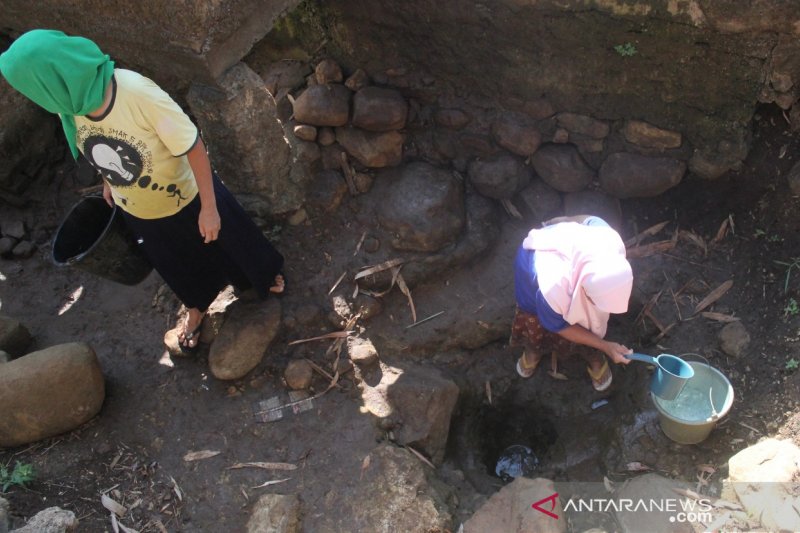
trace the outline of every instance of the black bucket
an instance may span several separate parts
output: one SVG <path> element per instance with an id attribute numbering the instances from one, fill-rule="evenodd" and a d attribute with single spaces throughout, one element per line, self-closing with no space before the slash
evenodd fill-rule
<path id="1" fill-rule="evenodd" d="M 145 279 L 151 271 L 152 267 L 138 244 L 126 227 L 118 207 L 110 207 L 102 197 L 86 197 L 77 203 L 70 211 L 59 227 L 53 243 L 53 259 L 56 265 L 69 265 L 113 281 L 127 285 L 134 285 Z"/>

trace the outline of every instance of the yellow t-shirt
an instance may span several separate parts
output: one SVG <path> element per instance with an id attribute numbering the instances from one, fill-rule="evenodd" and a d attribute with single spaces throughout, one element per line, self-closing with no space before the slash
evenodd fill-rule
<path id="1" fill-rule="evenodd" d="M 78 148 L 99 171 L 110 186 L 115 203 L 128 213 L 143 219 L 154 219 L 173 215 L 194 198 L 199 191 L 186 154 L 197 142 L 198 130 L 189 118 L 169 96 L 151 80 L 137 73 L 123 69 L 114 69 L 111 104 L 103 116 L 94 119 L 87 116 L 75 116 Z"/>

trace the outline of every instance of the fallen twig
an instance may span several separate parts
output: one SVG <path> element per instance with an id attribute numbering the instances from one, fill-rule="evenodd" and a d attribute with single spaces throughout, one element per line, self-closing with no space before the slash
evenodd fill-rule
<path id="1" fill-rule="evenodd" d="M 416 322 L 405 327 L 405 329 L 409 329 L 417 326 L 423 323 L 433 319 L 443 314 L 446 311 L 441 311 L 437 313 L 436 313 Z"/>
<path id="2" fill-rule="evenodd" d="M 327 295 L 330 295 L 338 286 L 347 274 L 347 271 L 344 271 L 334 284 L 328 292 Z"/>
<path id="3" fill-rule="evenodd" d="M 243 463 L 237 463 L 227 468 L 230 469 L 257 468 L 272 470 L 294 470 L 298 468 L 296 465 L 289 463 L 261 462 L 245 462 Z"/>
<path id="4" fill-rule="evenodd" d="M 435 466 L 425 457 L 419 452 L 412 447 L 406 444 L 405 448 L 409 450 L 411 452 L 418 458 L 427 465 L 434 469 L 435 469 Z"/>
<path id="5" fill-rule="evenodd" d="M 319 340 L 332 339 L 330 338 L 337 339 L 345 338 L 353 332 L 348 330 L 340 331 L 333 332 L 319 336 L 303 339 L 296 340 L 288 343 L 288 345 L 292 345 Z"/>
<path id="6" fill-rule="evenodd" d="M 210 450 L 203 450 L 201 451 L 189 452 L 184 455 L 183 460 L 188 462 L 210 458 L 220 454 L 220 451 Z"/>
<path id="7" fill-rule="evenodd" d="M 252 487 L 249 488 L 253 489 L 262 488 L 268 486 L 285 482 L 291 479 L 292 478 L 286 478 L 284 479 L 268 481 L 260 485 Z"/>

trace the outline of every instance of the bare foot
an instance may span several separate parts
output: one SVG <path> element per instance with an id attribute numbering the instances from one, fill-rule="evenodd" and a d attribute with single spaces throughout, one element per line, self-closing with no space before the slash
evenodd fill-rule
<path id="1" fill-rule="evenodd" d="M 276 294 L 280 294 L 284 292 L 285 286 L 285 280 L 282 274 L 278 274 L 274 279 L 274 285 L 270 287 L 269 292 Z"/>
<path id="2" fill-rule="evenodd" d="M 205 313 L 195 308 L 191 308 L 187 312 L 186 316 L 183 322 L 182 330 L 178 336 L 179 343 L 182 348 L 188 349 L 192 349 L 196 347 L 199 341 L 199 337 L 200 329 Z"/>

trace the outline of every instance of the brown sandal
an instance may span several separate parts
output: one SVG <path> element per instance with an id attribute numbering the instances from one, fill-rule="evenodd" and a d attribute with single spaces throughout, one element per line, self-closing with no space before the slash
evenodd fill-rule
<path id="1" fill-rule="evenodd" d="M 595 390 L 599 392 L 605 391 L 611 384 L 613 379 L 613 375 L 608 364 L 608 361 L 604 359 L 602 367 L 596 372 L 592 370 L 592 368 L 587 366 L 587 371 L 592 380 L 592 384 Z"/>
<path id="2" fill-rule="evenodd" d="M 519 375 L 524 378 L 528 378 L 532 377 L 538 368 L 539 364 L 541 360 L 541 355 L 533 364 L 529 364 L 526 357 L 527 351 L 523 351 L 523 353 L 518 360 L 516 364 L 516 370 Z"/>

